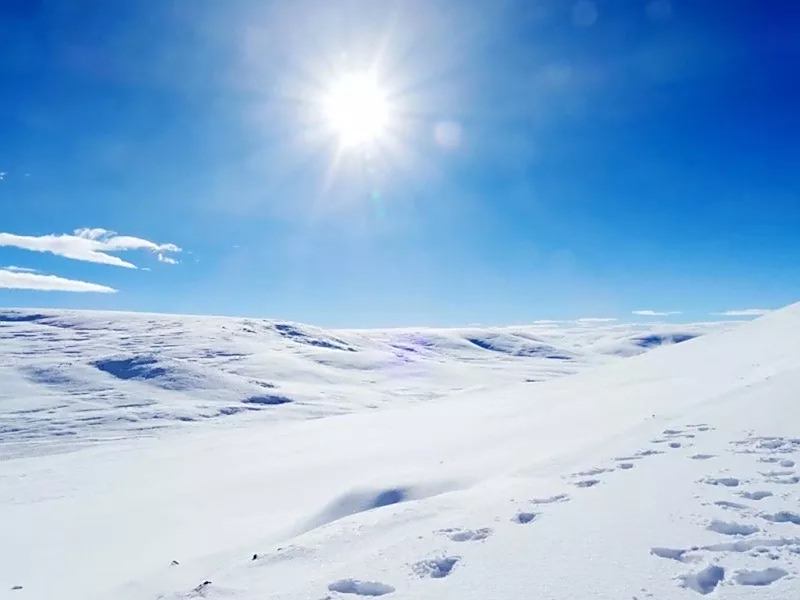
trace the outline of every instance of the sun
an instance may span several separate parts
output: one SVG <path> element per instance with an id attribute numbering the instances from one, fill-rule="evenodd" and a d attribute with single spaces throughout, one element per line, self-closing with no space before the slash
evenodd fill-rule
<path id="1" fill-rule="evenodd" d="M 368 73 L 351 73 L 342 76 L 333 83 L 323 96 L 322 107 L 325 120 L 327 125 L 338 139 L 342 147 L 351 148 L 363 146 L 378 142 L 386 135 L 391 115 L 390 103 L 387 95 L 374 76 Z"/>

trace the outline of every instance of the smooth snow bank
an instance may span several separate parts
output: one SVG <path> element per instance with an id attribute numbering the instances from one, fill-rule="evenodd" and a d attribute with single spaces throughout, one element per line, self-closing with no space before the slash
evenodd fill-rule
<path id="1" fill-rule="evenodd" d="M 760 585 L 768 585 L 773 598 L 796 598 L 800 528 L 787 516 L 798 503 L 797 487 L 783 475 L 765 475 L 764 460 L 800 458 L 800 306 L 795 305 L 739 327 L 534 385 L 485 378 L 481 387 L 412 405 L 304 421 L 242 421 L 238 427 L 200 429 L 153 439 L 133 439 L 58 455 L 24 457 L 2 463 L 0 527 L 12 541 L 1 553 L 3 586 L 21 585 L 29 598 L 346 598 L 378 592 L 390 598 L 689 598 L 698 593 L 745 599 Z M 787 572 L 783 576 L 749 574 L 772 568 Z M 755 502 L 740 494 L 769 491 Z M 712 485 L 725 477 L 737 485 Z M 473 365 L 459 365 L 466 378 Z"/>

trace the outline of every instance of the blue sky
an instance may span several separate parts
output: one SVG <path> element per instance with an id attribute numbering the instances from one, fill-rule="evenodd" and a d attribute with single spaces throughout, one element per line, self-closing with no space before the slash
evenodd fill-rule
<path id="1" fill-rule="evenodd" d="M 265 316 L 336 326 L 498 323 L 586 317 L 646 318 L 631 311 L 681 312 L 664 318 L 695 321 L 731 309 L 780 306 L 800 299 L 800 85 L 800 8 L 796 2 L 684 2 L 677 0 L 542 2 L 134 2 L 116 3 L 16 0 L 0 5 L 0 234 L 0 304 Z M 372 68 L 392 106 L 392 130 L 367 147 L 342 150 L 317 113 L 320 98 L 335 77 Z M 82 287 L 88 291 L 22 290 L 34 279 L 37 287 Z"/>

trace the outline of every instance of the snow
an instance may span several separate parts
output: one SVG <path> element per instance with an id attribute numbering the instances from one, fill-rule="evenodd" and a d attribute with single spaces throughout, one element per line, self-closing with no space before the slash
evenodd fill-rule
<path id="1" fill-rule="evenodd" d="M 0 345 L 5 359 L 0 365 L 0 405 L 4 419 L 0 431 L 7 453 L 9 443 L 53 449 L 110 438 L 152 435 L 164 429 L 231 416 L 283 420 L 307 419 L 430 400 L 463 390 L 489 388 L 512 382 L 535 383 L 643 352 L 656 343 L 667 344 L 730 326 L 726 324 L 599 326 L 572 323 L 495 328 L 329 331 L 305 325 L 267 320 L 103 312 L 0 309 Z M 273 406 L 286 403 L 278 412 Z"/>
<path id="2" fill-rule="evenodd" d="M 572 324 L 488 328 L 327 331 L 299 324 L 243 319 L 20 310 L 0 312 L 2 437 L 0 471 L 0 592 L 14 598 L 141 598 L 342 599 L 382 595 L 392 599 L 579 598 L 689 599 L 707 594 L 727 598 L 798 598 L 800 559 L 799 490 L 793 463 L 800 453 L 800 304 L 741 325 L 640 326 Z M 677 335 L 700 336 L 675 345 Z"/>

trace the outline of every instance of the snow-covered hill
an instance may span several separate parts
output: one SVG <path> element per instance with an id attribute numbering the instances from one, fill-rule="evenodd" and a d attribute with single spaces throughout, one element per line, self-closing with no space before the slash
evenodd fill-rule
<path id="1" fill-rule="evenodd" d="M 754 321 L 624 359 L 637 346 L 653 345 L 663 334 L 700 333 L 700 328 L 652 331 L 577 326 L 374 332 L 325 332 L 297 325 L 255 321 L 63 313 L 6 313 L 3 325 L 3 416 L 37 435 L 2 434 L 11 451 L 0 465 L 0 592 L 15 598 L 130 598 L 345 599 L 386 594 L 388 598 L 690 599 L 699 597 L 792 599 L 800 597 L 800 404 L 800 304 Z M 163 414 L 196 417 L 213 407 L 244 404 L 258 394 L 286 397 L 290 404 L 259 404 L 260 410 L 138 434 L 110 423 L 111 415 L 130 414 L 152 426 L 141 407 L 119 406 L 140 396 Z M 84 407 L 103 411 L 105 443 L 93 444 L 75 417 Z M 68 423 L 82 443 L 52 451 L 52 438 L 38 432 Z M 42 417 L 13 416 L 35 401 L 44 409 Z M 54 369 L 64 378 L 31 376 L 31 368 Z"/>
<path id="2" fill-rule="evenodd" d="M 311 418 L 433 399 L 461 390 L 488 388 L 511 382 L 536 383 L 731 325 L 703 324 L 685 326 L 615 325 L 564 323 L 505 328 L 485 328 L 328 331 L 301 324 L 251 319 L 173 316 L 111 312 L 0 310 L 0 410 L 4 420 L 0 424 L 0 452 L 42 451 L 94 440 L 152 434 L 158 430 L 221 417 L 263 421 Z"/>

